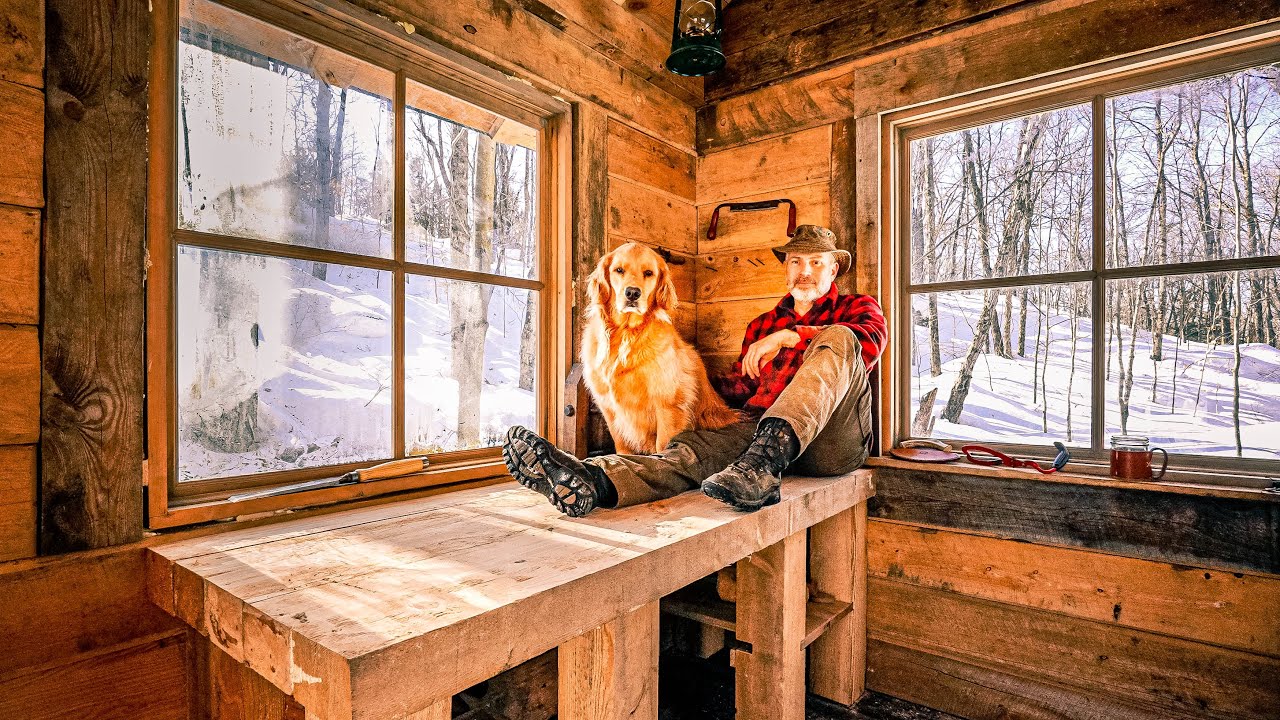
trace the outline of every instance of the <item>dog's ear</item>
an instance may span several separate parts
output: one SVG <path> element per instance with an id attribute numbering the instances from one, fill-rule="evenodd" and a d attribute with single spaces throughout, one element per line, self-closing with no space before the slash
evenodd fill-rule
<path id="1" fill-rule="evenodd" d="M 612 288 L 608 276 L 611 268 L 613 252 L 609 252 L 602 257 L 588 279 L 587 297 L 590 307 L 602 313 L 607 309 L 612 300 Z"/>
<path id="2" fill-rule="evenodd" d="M 677 290 L 668 267 L 664 262 L 659 266 L 659 276 L 657 285 L 654 295 L 654 303 L 657 309 L 664 311 L 669 315 L 675 312 L 678 306 Z"/>

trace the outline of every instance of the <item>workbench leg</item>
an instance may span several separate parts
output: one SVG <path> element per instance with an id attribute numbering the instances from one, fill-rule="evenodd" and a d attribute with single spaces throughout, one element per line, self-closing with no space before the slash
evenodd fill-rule
<path id="1" fill-rule="evenodd" d="M 867 505 L 862 503 L 812 527 L 810 539 L 810 576 L 818 593 L 853 605 L 851 610 L 828 629 L 809 647 L 809 690 L 815 694 L 845 705 L 855 704 L 864 692 L 866 660 Z"/>
<path id="2" fill-rule="evenodd" d="M 803 643 L 806 631 L 806 531 L 801 530 L 737 563 L 736 638 L 751 645 L 750 651 L 736 649 L 732 650 L 736 677 L 736 704 L 738 720 L 805 720 L 805 663 Z"/>
<path id="3" fill-rule="evenodd" d="M 559 720 L 656 720 L 658 713 L 659 604 L 654 601 L 559 646 Z"/>

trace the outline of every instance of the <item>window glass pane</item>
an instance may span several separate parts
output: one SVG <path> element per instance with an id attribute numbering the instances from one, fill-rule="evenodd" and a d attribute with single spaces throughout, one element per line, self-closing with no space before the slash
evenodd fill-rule
<path id="1" fill-rule="evenodd" d="M 911 219 L 911 282 L 923 283 L 1087 270 L 1091 267 L 1091 173 L 1090 106 L 1081 105 L 987 124 L 910 142 Z"/>
<path id="2" fill-rule="evenodd" d="M 1238 457 L 1280 459 L 1280 293 L 1280 270 L 1261 270 L 1114 281 L 1107 286 L 1107 434 L 1142 434 L 1169 451 Z"/>
<path id="3" fill-rule="evenodd" d="M 499 445 L 511 424 L 534 425 L 537 358 L 539 340 L 536 293 L 528 290 L 409 275 L 406 283 L 406 447 L 408 454 L 432 453 Z"/>
<path id="4" fill-rule="evenodd" d="M 177 263 L 178 335 L 178 452 L 180 481 L 387 458 L 391 456 L 391 273 L 374 270 L 180 246 Z"/>
<path id="5" fill-rule="evenodd" d="M 1091 346 L 1090 287 L 1086 282 L 1004 289 L 944 292 L 912 295 L 912 344 L 910 381 L 912 436 L 1048 444 L 1056 440 L 1078 446 L 1090 445 Z"/>
<path id="6" fill-rule="evenodd" d="M 536 131 L 413 82 L 407 84 L 406 131 L 406 258 L 412 262 L 526 278 L 538 277 Z"/>
<path id="7" fill-rule="evenodd" d="M 1280 254 L 1280 240 L 1271 229 L 1276 223 L 1280 181 L 1280 65 L 1272 64 L 1107 100 L 1107 266 L 1116 267 Z"/>
<path id="8" fill-rule="evenodd" d="M 179 228 L 385 257 L 393 254 L 392 230 L 394 153 L 393 74 L 204 0 L 182 0 L 180 18 L 177 168 Z"/>

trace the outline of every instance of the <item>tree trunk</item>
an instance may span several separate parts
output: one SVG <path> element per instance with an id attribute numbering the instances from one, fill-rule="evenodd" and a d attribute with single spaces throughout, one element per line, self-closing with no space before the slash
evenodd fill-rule
<path id="1" fill-rule="evenodd" d="M 1021 127 L 1019 153 L 1015 174 L 1011 184 L 1012 200 L 1004 225 L 999 250 L 999 257 L 1007 258 L 1013 250 L 1016 241 L 1029 225 L 1034 202 L 1031 191 L 1031 181 L 1035 154 L 1045 123 L 1044 115 L 1031 119 L 1024 119 Z M 950 394 L 942 417 L 951 422 L 958 422 L 972 381 L 972 372 L 982 348 L 989 335 L 993 336 L 995 351 L 1005 357 L 1011 356 L 998 333 L 998 321 L 996 310 L 998 291 L 989 290 L 984 293 L 984 302 L 977 327 L 960 372 Z M 987 224 L 985 217 L 985 195 L 977 180 L 977 164 L 970 130 L 962 133 L 966 152 L 964 173 L 972 196 L 981 234 L 984 262 L 989 277 L 991 273 L 990 256 L 986 250 Z"/>
<path id="2" fill-rule="evenodd" d="M 537 310 L 536 295 L 531 292 L 526 294 L 525 318 L 522 327 L 520 346 L 520 389 L 533 391 L 536 374 L 536 322 Z M 537 273 L 536 261 L 537 237 L 537 227 L 534 218 L 532 183 L 535 170 L 533 153 L 525 153 L 525 181 L 522 191 L 526 222 L 524 228 L 522 247 L 522 257 L 526 270 L 526 277 L 534 277 Z"/>
<path id="3" fill-rule="evenodd" d="M 453 209 L 451 248 L 454 267 L 488 271 L 492 263 L 495 189 L 494 141 L 482 133 L 476 134 L 475 161 L 471 161 L 467 130 L 454 126 L 450 168 L 450 191 Z M 488 305 L 492 290 L 491 286 L 468 282 L 449 281 L 453 373 L 458 387 L 458 449 L 478 447 L 482 443 L 480 414 L 484 372 L 484 350 L 488 327 Z M 466 223 L 468 209 L 474 211 L 470 228 Z"/>
<path id="4" fill-rule="evenodd" d="M 332 172 L 332 151 L 330 129 L 332 100 L 329 86 L 320 81 L 317 88 L 315 136 L 317 165 L 314 185 L 315 199 L 312 245 L 317 248 L 329 248 L 329 226 L 332 213 L 332 189 L 330 183 Z M 326 280 L 328 263 L 314 262 L 312 266 L 312 275 L 317 279 Z"/>

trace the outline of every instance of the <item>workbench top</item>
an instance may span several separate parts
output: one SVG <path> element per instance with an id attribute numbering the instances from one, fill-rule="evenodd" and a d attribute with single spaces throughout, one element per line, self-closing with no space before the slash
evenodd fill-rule
<path id="1" fill-rule="evenodd" d="M 561 515 L 541 495 L 510 483 L 295 520 L 159 546 L 149 550 L 149 591 L 153 601 L 208 636 L 211 641 L 305 705 L 310 718 L 400 718 L 554 647 L 574 637 L 860 503 L 874 493 L 870 470 L 832 478 L 786 478 L 780 504 L 743 514 L 696 492 L 645 505 L 596 512 L 578 520 Z"/>

